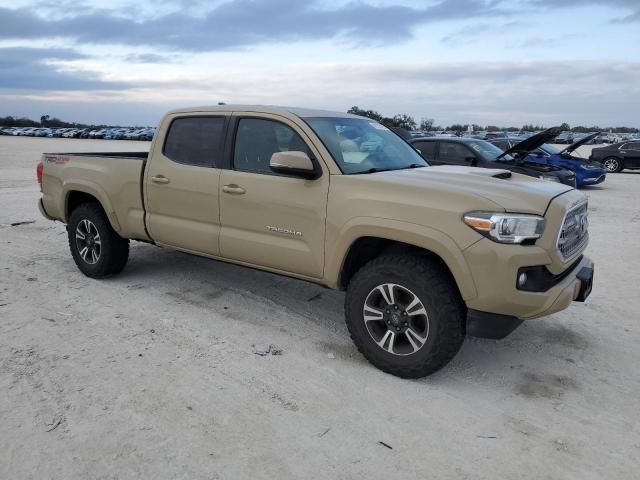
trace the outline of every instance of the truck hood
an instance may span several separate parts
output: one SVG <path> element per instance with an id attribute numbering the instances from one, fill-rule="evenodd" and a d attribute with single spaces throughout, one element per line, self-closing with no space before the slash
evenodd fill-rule
<path id="1" fill-rule="evenodd" d="M 440 190 L 456 191 L 467 196 L 481 197 L 508 212 L 527 213 L 543 215 L 552 199 L 572 189 L 572 187 L 554 182 L 546 181 L 500 169 L 491 169 L 457 166 L 434 166 L 422 168 L 399 170 L 375 173 L 366 175 L 372 180 L 390 185 L 394 184 L 401 188 L 416 188 L 428 190 L 432 192 Z"/>

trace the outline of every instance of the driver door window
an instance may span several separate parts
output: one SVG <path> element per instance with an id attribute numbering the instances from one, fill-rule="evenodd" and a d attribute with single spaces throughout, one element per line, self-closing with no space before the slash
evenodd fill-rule
<path id="1" fill-rule="evenodd" d="M 270 159 L 274 153 L 286 151 L 300 151 L 310 154 L 309 148 L 298 134 L 289 127 L 279 122 L 264 119 L 244 118 L 239 120 L 236 138 L 233 163 L 236 170 L 268 174 L 275 174 L 270 168 Z"/>

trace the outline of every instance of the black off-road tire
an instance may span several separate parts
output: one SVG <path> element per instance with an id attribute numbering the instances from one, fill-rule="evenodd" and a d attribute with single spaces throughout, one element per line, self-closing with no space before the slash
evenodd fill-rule
<path id="1" fill-rule="evenodd" d="M 623 164 L 621 160 L 619 158 L 615 157 L 608 157 L 604 159 L 602 163 L 607 171 L 607 173 L 618 173 L 622 171 L 623 169 Z M 611 168 L 607 165 L 607 161 L 613 164 L 614 161 L 617 165 L 617 167 L 610 169 Z"/>
<path id="2" fill-rule="evenodd" d="M 104 278 L 121 272 L 127 264 L 129 253 L 129 240 L 121 237 L 114 231 L 102 207 L 96 203 L 83 203 L 72 211 L 67 229 L 69 245 L 74 261 L 81 272 L 90 278 Z M 95 227 L 99 236 L 100 250 L 96 263 L 89 263 L 82 257 L 76 236 L 79 223 L 87 220 Z"/>
<path id="3" fill-rule="evenodd" d="M 466 307 L 450 274 L 438 261 L 422 256 L 405 253 L 382 255 L 369 262 L 356 273 L 348 285 L 345 303 L 346 323 L 353 341 L 363 356 L 379 369 L 396 376 L 404 378 L 419 378 L 432 374 L 446 365 L 457 353 L 461 347 L 465 338 L 466 316 Z M 365 324 L 363 309 L 368 296 L 379 284 L 396 284 L 410 290 L 423 304 L 428 316 L 428 334 L 422 347 L 413 353 L 402 355 L 391 354 L 376 343 Z"/>

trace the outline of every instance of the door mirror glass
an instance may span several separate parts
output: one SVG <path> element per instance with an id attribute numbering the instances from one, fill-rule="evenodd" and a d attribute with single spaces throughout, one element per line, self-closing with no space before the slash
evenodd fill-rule
<path id="1" fill-rule="evenodd" d="M 270 160 L 270 169 L 276 173 L 300 177 L 307 179 L 314 179 L 318 177 L 318 173 L 312 161 L 306 153 L 301 151 L 287 151 L 273 153 Z"/>

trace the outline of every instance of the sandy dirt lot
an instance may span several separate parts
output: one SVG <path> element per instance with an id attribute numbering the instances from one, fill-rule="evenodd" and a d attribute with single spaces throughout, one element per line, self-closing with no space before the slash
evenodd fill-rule
<path id="1" fill-rule="evenodd" d="M 343 294 L 293 280 L 134 242 L 129 265 L 120 276 L 100 282 L 83 277 L 69 255 L 64 225 L 43 220 L 38 211 L 35 166 L 42 152 L 130 150 L 148 148 L 149 143 L 0 137 L 0 479 L 326 479 L 487 479 L 506 478 L 553 479 L 636 479 L 640 470 L 640 255 L 640 173 L 611 174 L 603 185 L 585 190 L 590 199 L 592 241 L 587 252 L 596 263 L 595 289 L 588 302 L 547 318 L 527 322 L 504 341 L 468 339 L 454 362 L 433 377 L 412 382 L 387 375 L 369 365 L 350 342 L 343 319 Z M 280 356 L 258 357 L 251 348 L 256 343 L 275 344 L 284 351 Z"/>

